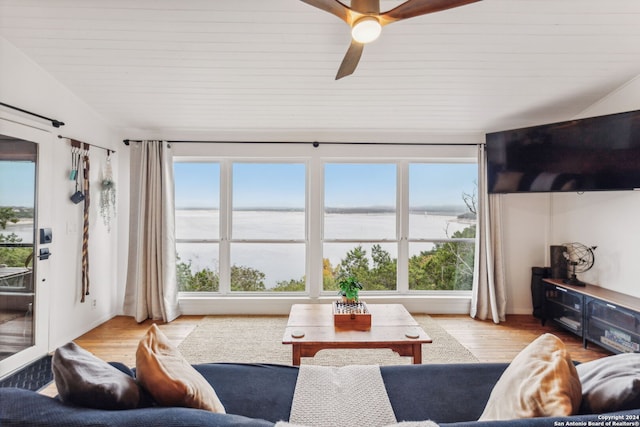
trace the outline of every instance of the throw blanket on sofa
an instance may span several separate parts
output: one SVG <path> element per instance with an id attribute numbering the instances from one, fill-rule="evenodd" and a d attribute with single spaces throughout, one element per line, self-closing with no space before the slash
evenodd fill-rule
<path id="1" fill-rule="evenodd" d="M 365 426 L 378 427 L 396 425 L 396 418 L 389 400 L 378 365 L 353 365 L 341 367 L 330 367 L 307 365 L 301 365 L 299 372 L 292 403 L 289 425 L 314 426 L 321 426 L 360 427 Z M 436 426 L 430 422 L 412 424 L 421 427 Z M 288 424 L 280 423 L 281 427 Z"/>
<path id="2" fill-rule="evenodd" d="M 375 365 L 353 365 L 341 367 L 330 367 L 307 365 L 301 365 L 294 393 L 290 418 L 290 423 L 311 426 L 331 426 L 356 427 L 369 426 L 373 427 L 391 424 L 397 421 L 385 389 L 379 367 Z"/>

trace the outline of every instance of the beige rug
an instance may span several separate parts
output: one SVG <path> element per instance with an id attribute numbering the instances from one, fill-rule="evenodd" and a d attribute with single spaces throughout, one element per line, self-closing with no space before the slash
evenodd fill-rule
<path id="1" fill-rule="evenodd" d="M 181 352 L 190 363 L 225 362 L 291 364 L 292 352 L 291 346 L 282 344 L 283 333 L 287 322 L 287 316 L 206 316 L 178 347 Z M 415 319 L 433 340 L 432 344 L 423 344 L 423 363 L 469 363 L 479 361 L 474 355 L 441 327 L 434 319 L 427 315 L 413 315 Z M 321 350 L 314 358 L 303 358 L 301 363 L 328 366 L 341 366 L 357 364 L 399 365 L 411 363 L 411 357 L 401 357 L 390 350 L 377 349 L 344 350 Z"/>

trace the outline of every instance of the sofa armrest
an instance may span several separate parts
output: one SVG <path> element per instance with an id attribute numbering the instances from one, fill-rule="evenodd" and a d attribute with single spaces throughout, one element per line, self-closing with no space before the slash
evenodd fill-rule
<path id="1" fill-rule="evenodd" d="M 272 427 L 273 423 L 265 420 L 253 419 L 237 415 L 213 413 L 205 410 L 173 407 L 158 407 L 124 410 L 100 410 L 67 405 L 56 399 L 27 390 L 15 388 L 0 388 L 0 425 L 10 427 L 77 427 L 90 425 L 94 427 L 138 427 L 142 426 L 179 427 L 207 426 Z"/>

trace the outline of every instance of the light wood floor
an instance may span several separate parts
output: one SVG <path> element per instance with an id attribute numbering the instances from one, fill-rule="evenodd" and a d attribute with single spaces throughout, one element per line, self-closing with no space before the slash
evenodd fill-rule
<path id="1" fill-rule="evenodd" d="M 509 362 L 525 347 L 537 337 L 546 332 L 553 333 L 564 341 L 574 360 L 583 362 L 600 358 L 612 354 L 595 345 L 589 345 L 588 349 L 583 348 L 581 339 L 548 323 L 543 327 L 539 320 L 529 315 L 509 315 L 507 321 L 497 325 L 490 321 L 475 320 L 465 315 L 431 315 L 441 326 L 467 348 L 482 362 Z M 118 316 L 78 338 L 75 342 L 101 359 L 108 361 L 119 361 L 131 366 L 135 366 L 135 353 L 139 341 L 153 322 L 149 320 L 139 324 L 131 317 Z M 168 324 L 157 323 L 160 328 L 177 347 L 191 332 L 203 316 L 183 316 Z M 43 394 L 55 395 L 55 386 L 44 389 Z"/>
<path id="2" fill-rule="evenodd" d="M 546 332 L 552 333 L 563 339 L 574 359 L 580 361 L 592 360 L 611 354 L 592 344 L 586 350 L 582 346 L 581 339 L 552 325 L 541 326 L 540 321 L 529 315 L 509 315 L 507 321 L 497 325 L 490 321 L 477 321 L 465 315 L 431 315 L 438 323 L 476 356 L 481 362 L 509 362 L 525 347 L 538 336 Z M 104 360 L 113 361 L 120 361 L 131 366 L 135 365 L 135 352 L 139 341 L 153 321 L 148 321 L 138 324 L 130 317 L 118 316 L 75 340 L 76 343 Z M 183 316 L 168 324 L 158 323 L 159 327 L 175 345 L 179 345 L 190 333 L 203 316 Z"/>
<path id="3" fill-rule="evenodd" d="M 587 349 L 583 348 L 582 339 L 571 333 L 555 326 L 548 322 L 545 326 L 541 325 L 540 320 L 528 315 L 508 315 L 506 321 L 497 325 L 490 321 L 480 321 L 472 319 L 468 316 L 438 315 L 432 315 L 442 327 L 474 354 L 482 362 L 509 362 L 523 349 L 536 338 L 544 333 L 551 333 L 562 339 L 570 353 L 573 360 L 583 362 L 596 359 L 613 354 L 594 344 L 589 344 Z"/>

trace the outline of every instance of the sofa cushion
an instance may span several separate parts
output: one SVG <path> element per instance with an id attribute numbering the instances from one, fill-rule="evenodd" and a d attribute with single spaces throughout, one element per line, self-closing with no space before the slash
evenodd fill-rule
<path id="1" fill-rule="evenodd" d="M 158 404 L 165 406 L 181 406 L 208 410 L 219 413 L 225 413 L 225 409 L 213 388 L 184 358 L 177 349 L 160 330 L 154 323 L 139 343 L 136 354 L 136 373 L 138 381 L 151 395 Z"/>
<path id="2" fill-rule="evenodd" d="M 211 384 L 215 385 L 216 394 L 223 403 L 227 413 L 238 414 L 249 417 L 263 419 L 275 422 L 289 419 L 298 372 L 298 367 L 281 365 L 265 364 L 225 363 L 194 364 L 194 368 Z"/>
<path id="3" fill-rule="evenodd" d="M 545 334 L 540 336 L 519 353 L 502 375 L 494 387 L 480 420 L 504 420 L 520 418 L 555 416 L 568 416 L 578 412 L 581 400 L 581 384 L 575 367 L 562 341 L 552 334 Z"/>
<path id="4" fill-rule="evenodd" d="M 447 423 L 477 420 L 483 412 L 493 387 L 507 367 L 506 363 L 453 363 L 451 364 L 433 364 L 382 366 L 380 368 L 384 383 L 397 420 L 414 421 L 430 419 L 438 423 Z"/>
<path id="5" fill-rule="evenodd" d="M 601 413 L 640 408 L 640 354 L 634 353 L 627 353 L 607 357 L 584 363 L 577 366 L 577 371 L 582 384 L 582 391 L 583 397 L 581 407 L 581 413 Z"/>
<path id="6" fill-rule="evenodd" d="M 61 400 L 65 402 L 87 407 L 102 409 L 130 409 L 138 407 L 140 402 L 142 393 L 138 385 L 132 376 L 96 357 L 72 341 L 56 350 L 53 356 L 51 365 L 54 376 L 54 380 Z"/>

